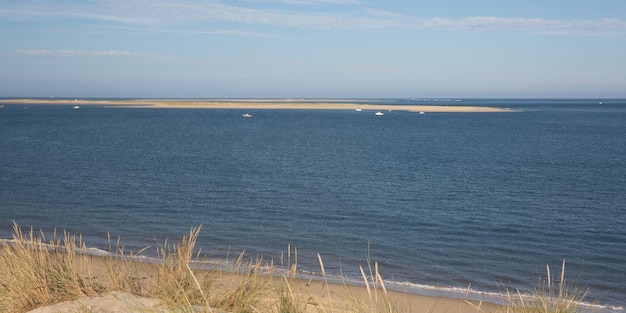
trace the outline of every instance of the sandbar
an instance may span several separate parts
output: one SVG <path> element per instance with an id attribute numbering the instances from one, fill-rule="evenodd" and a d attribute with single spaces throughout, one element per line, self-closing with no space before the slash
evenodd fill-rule
<path id="1" fill-rule="evenodd" d="M 427 112 L 459 112 L 463 113 L 478 112 L 514 112 L 504 108 L 482 106 L 462 106 L 434 105 L 414 105 L 374 104 L 366 103 L 362 100 L 335 100 L 331 99 L 319 100 L 295 100 L 291 99 L 279 100 L 268 100 L 264 99 L 254 100 L 163 100 L 138 99 L 122 100 L 104 100 L 76 99 L 72 100 L 64 99 L 0 99 L 0 103 L 11 104 L 42 104 L 65 105 L 89 105 L 132 108 L 186 108 L 209 109 L 243 109 L 247 110 L 258 109 L 269 109 L 276 110 L 289 109 L 312 110 L 346 110 Z"/>

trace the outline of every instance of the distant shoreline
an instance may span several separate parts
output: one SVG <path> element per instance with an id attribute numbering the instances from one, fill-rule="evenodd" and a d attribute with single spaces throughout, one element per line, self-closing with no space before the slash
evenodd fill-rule
<path id="1" fill-rule="evenodd" d="M 437 105 L 384 105 L 359 103 L 359 100 L 301 100 L 297 99 L 277 100 L 194 100 L 144 100 L 140 99 L 120 100 L 85 100 L 77 99 L 73 100 L 63 99 L 7 99 L 0 100 L 1 104 L 40 104 L 63 105 L 95 105 L 128 108 L 191 108 L 214 109 L 272 109 L 276 110 L 289 109 L 312 110 L 348 110 L 381 111 L 434 112 L 460 112 L 464 113 L 477 112 L 514 112 L 514 111 L 501 108 L 482 106 L 459 106 Z"/>

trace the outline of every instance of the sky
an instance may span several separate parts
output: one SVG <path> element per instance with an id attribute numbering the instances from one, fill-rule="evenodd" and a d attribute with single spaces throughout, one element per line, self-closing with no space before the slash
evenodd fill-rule
<path id="1" fill-rule="evenodd" d="M 261 98 L 424 98 L 439 97 L 474 98 L 626 98 L 626 0 L 442 0 L 438 1 L 360 0 L 169 0 L 0 0 L 0 97 Z"/>

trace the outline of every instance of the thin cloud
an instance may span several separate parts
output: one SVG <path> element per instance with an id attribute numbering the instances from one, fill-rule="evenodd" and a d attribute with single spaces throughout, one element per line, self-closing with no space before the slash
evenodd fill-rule
<path id="1" fill-rule="evenodd" d="M 448 29 L 478 31 L 520 31 L 539 32 L 562 33 L 590 34 L 597 33 L 626 33 L 626 21 L 615 19 L 585 20 L 552 20 L 533 18 L 510 18 L 488 17 L 477 16 L 460 19 L 434 18 L 422 21 L 417 27 L 423 29 Z"/>
<path id="2" fill-rule="evenodd" d="M 322 4 L 347 5 L 350 10 L 334 11 L 325 11 L 323 6 L 313 6 L 317 12 L 294 10 L 295 6 L 288 9 L 275 9 L 228 5 L 217 1 L 205 1 L 123 0 L 85 2 L 80 5 L 65 5 L 56 3 L 48 7 L 37 6 L 28 1 L 13 2 L 10 6 L 0 10 L 0 17 L 10 20 L 66 19 L 70 18 L 86 20 L 114 22 L 119 25 L 133 25 L 149 32 L 169 32 L 184 31 L 185 27 L 193 23 L 195 30 L 210 31 L 220 23 L 219 27 L 223 30 L 230 27 L 235 28 L 245 25 L 261 25 L 272 27 L 314 30 L 347 30 L 362 31 L 402 29 L 409 30 L 451 30 L 474 31 L 506 31 L 584 35 L 603 34 L 626 34 L 626 21 L 614 18 L 591 20 L 557 20 L 553 19 L 477 16 L 456 19 L 443 17 L 420 19 L 399 13 L 369 8 L 366 4 L 358 0 L 248 0 L 261 3 L 268 2 L 290 4 Z"/>
<path id="3" fill-rule="evenodd" d="M 360 8 L 351 11 L 337 12 L 307 12 L 291 10 L 261 9 L 238 6 L 226 5 L 219 3 L 201 3 L 193 2 L 179 3 L 152 1 L 136 2 L 110 2 L 111 10 L 116 15 L 131 15 L 136 18 L 140 17 L 147 20 L 157 20 L 161 23 L 173 25 L 190 22 L 207 24 L 224 22 L 236 24 L 256 24 L 288 28 L 311 29 L 365 30 L 381 28 L 399 28 L 403 23 L 401 15 L 385 11 Z M 348 3 L 348 1 L 329 0 L 326 2 L 341 3 Z M 316 1 L 317 4 L 324 1 Z"/>
<path id="4" fill-rule="evenodd" d="M 122 15 L 110 14 L 105 13 L 102 7 L 98 6 L 84 7 L 77 8 L 69 6 L 63 6 L 63 4 L 59 4 L 53 7 L 39 6 L 28 6 L 13 8 L 0 8 L 0 17 L 8 21 L 18 21 L 35 22 L 56 20 L 63 19 L 78 19 L 96 21 L 103 21 L 114 22 L 124 24 L 148 24 L 156 22 L 155 19 L 136 16 L 132 17 Z"/>
<path id="5" fill-rule="evenodd" d="M 358 7 L 352 10 L 339 12 L 321 10 L 317 12 L 282 9 L 255 8 L 243 6 L 226 5 L 216 1 L 203 2 L 193 1 L 176 2 L 159 0 L 111 0 L 109 1 L 95 1 L 78 6 L 59 3 L 55 6 L 33 5 L 29 1 L 15 2 L 11 5 L 0 9 L 0 17 L 9 20 L 18 20 L 33 22 L 44 20 L 70 20 L 75 19 L 99 22 L 110 22 L 120 25 L 133 25 L 137 27 L 144 27 L 143 31 L 163 32 L 164 30 L 175 31 L 191 23 L 200 24 L 209 29 L 217 23 L 225 23 L 251 25 L 262 25 L 286 28 L 308 29 L 365 30 L 403 27 L 402 16 L 394 13 Z M 355 3 L 351 0 L 258 0 L 262 1 L 304 1 L 319 4 L 323 2 L 342 3 Z"/>
<path id="6" fill-rule="evenodd" d="M 127 51 L 111 50 L 91 50 L 87 51 L 83 50 L 52 49 L 51 49 L 27 49 L 23 50 L 19 50 L 17 54 L 28 56 L 62 57 L 122 57 L 135 55 L 136 54 Z"/>

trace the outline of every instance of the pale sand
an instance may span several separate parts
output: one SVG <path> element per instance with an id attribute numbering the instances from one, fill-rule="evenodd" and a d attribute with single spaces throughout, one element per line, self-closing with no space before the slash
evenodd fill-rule
<path id="1" fill-rule="evenodd" d="M 357 302 L 361 303 L 363 307 L 369 307 L 370 301 L 367 290 L 364 286 L 354 286 L 337 283 L 326 283 L 322 281 L 298 279 L 294 285 L 293 293 L 297 298 L 305 312 L 319 312 L 348 313 L 355 312 L 354 307 Z M 111 291 L 96 297 L 84 298 L 43 307 L 29 311 L 29 313 L 88 312 L 108 313 L 129 312 L 169 312 L 155 299 L 119 291 Z M 506 307 L 494 304 L 448 298 L 424 296 L 394 291 L 389 291 L 390 300 L 400 312 L 433 313 L 506 313 Z M 90 256 L 88 260 L 90 270 L 88 276 L 101 281 L 105 281 L 107 265 L 115 264 L 121 268 L 127 267 L 128 262 L 124 263 L 118 260 L 111 263 L 110 257 L 106 263 L 104 258 L 97 256 Z M 149 286 L 155 282 L 156 276 L 155 266 L 148 263 L 139 262 L 134 263 L 137 269 L 132 275 L 139 278 L 143 286 Z M 285 282 L 285 277 L 268 275 L 261 277 L 263 292 L 267 299 L 276 299 L 278 285 Z M 229 285 L 237 279 L 237 274 L 227 274 L 217 281 L 216 285 Z M 85 266 L 77 264 L 78 268 L 85 270 Z M 209 312 L 224 312 L 216 309 Z M 201 312 L 202 308 L 198 306 L 198 311 Z M 78 258 L 79 263 L 84 261 Z"/>
<path id="2" fill-rule="evenodd" d="M 13 104 L 45 104 L 68 105 L 92 105 L 122 107 L 139 108 L 143 107 L 160 108 L 193 108 L 216 109 L 292 109 L 313 110 L 317 109 L 330 110 L 353 110 L 360 109 L 364 111 L 389 111 L 432 112 L 512 112 L 512 110 L 492 107 L 472 106 L 446 106 L 416 105 L 376 105 L 359 103 L 359 100 L 217 100 L 213 101 L 177 100 L 83 100 L 79 99 L 73 100 L 39 99 L 15 99 L 11 100 L 0 100 L 0 103 Z"/>

